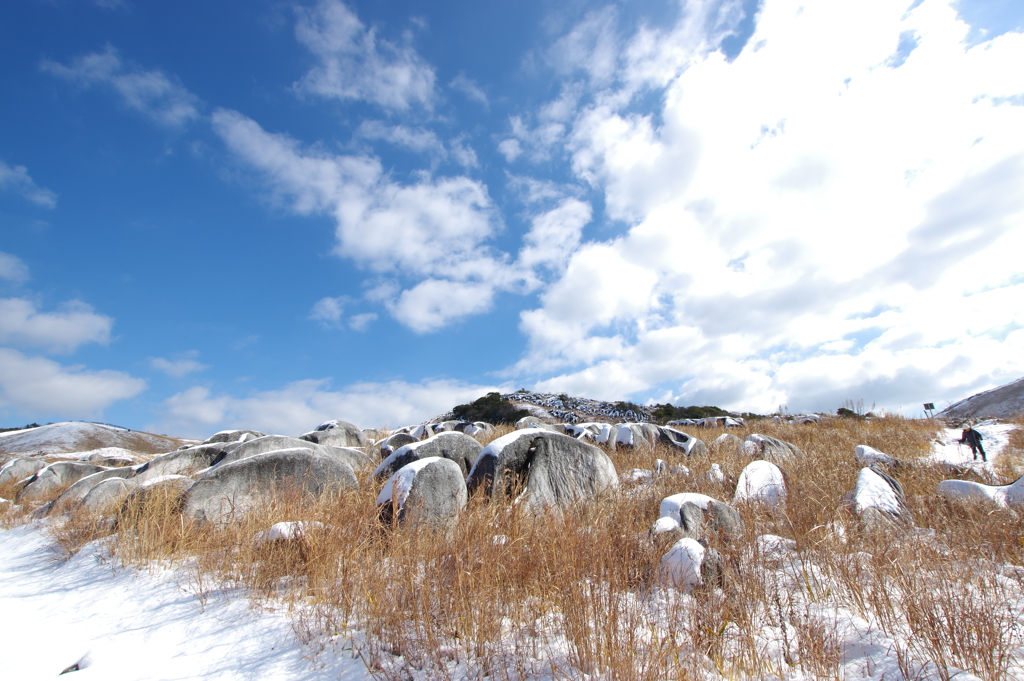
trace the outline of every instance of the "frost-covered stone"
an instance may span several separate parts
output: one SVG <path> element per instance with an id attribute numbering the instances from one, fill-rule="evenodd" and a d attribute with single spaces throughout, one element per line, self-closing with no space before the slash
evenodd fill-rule
<path id="1" fill-rule="evenodd" d="M 618 426 L 615 442 L 616 446 L 641 447 L 650 447 L 663 439 L 662 429 L 651 423 L 626 423 Z M 665 440 L 671 444 L 675 444 L 667 436 L 663 436 Z"/>
<path id="2" fill-rule="evenodd" d="M 999 507 L 1017 507 L 1024 506 L 1024 475 L 1012 483 L 1002 486 L 992 486 L 968 480 L 944 480 L 938 484 L 938 494 L 946 498 L 976 501 L 988 501 Z"/>
<path id="3" fill-rule="evenodd" d="M 462 471 L 463 479 L 467 476 L 483 447 L 475 438 L 460 432 L 442 432 L 422 441 L 416 441 L 402 446 L 387 457 L 373 472 L 373 477 L 388 477 L 403 467 L 419 459 L 431 457 L 443 457 L 457 463 Z"/>
<path id="4" fill-rule="evenodd" d="M 377 503 L 385 520 L 395 519 L 400 524 L 424 524 L 435 527 L 450 525 L 468 502 L 468 493 L 462 470 L 456 462 L 450 459 L 435 456 L 418 459 L 401 468 L 390 477 L 378 496 Z"/>
<path id="5" fill-rule="evenodd" d="M 357 486 L 354 470 L 348 464 L 309 448 L 296 448 L 259 454 L 213 467 L 190 486 L 184 495 L 183 512 L 196 520 L 223 523 L 243 514 L 265 499 L 276 490 L 293 490 L 314 497 L 333 489 L 351 489 Z"/>
<path id="6" fill-rule="evenodd" d="M 132 491 L 139 484 L 135 479 L 129 478 L 127 479 L 112 477 L 103 480 L 92 486 L 82 499 L 80 505 L 83 510 L 93 513 L 101 513 L 113 509 L 122 504 Z"/>
<path id="7" fill-rule="evenodd" d="M 333 420 L 319 425 L 316 429 L 300 436 L 301 439 L 325 446 L 338 447 L 365 447 L 371 443 L 364 433 L 355 425 L 345 421 Z"/>
<path id="8" fill-rule="evenodd" d="M 10 484 L 30 477 L 47 466 L 46 462 L 34 459 L 20 458 L 15 458 L 6 462 L 0 469 L 0 485 Z"/>
<path id="9" fill-rule="evenodd" d="M 238 447 L 243 443 L 237 442 L 205 444 L 173 451 L 156 457 L 137 468 L 137 474 L 143 481 L 167 475 L 190 475 L 200 470 L 208 468 L 218 462 L 234 449 Z"/>
<path id="10" fill-rule="evenodd" d="M 269 543 L 295 541 L 302 541 L 307 535 L 319 532 L 323 532 L 328 526 L 316 521 L 285 521 L 276 523 L 266 530 L 257 533 L 252 539 L 257 546 Z"/>
<path id="11" fill-rule="evenodd" d="M 704 442 L 685 433 L 676 429 L 665 427 L 658 427 L 659 437 L 658 441 L 669 446 L 673 447 L 682 451 L 688 456 L 699 456 L 707 453 L 707 448 Z"/>
<path id="12" fill-rule="evenodd" d="M 105 467 L 79 462 L 65 462 L 50 464 L 36 472 L 21 490 L 16 499 L 18 503 L 44 500 L 54 496 L 79 480 L 91 474 L 109 470 Z"/>
<path id="13" fill-rule="evenodd" d="M 226 430 L 219 432 L 208 438 L 201 444 L 223 444 L 237 442 L 242 442 L 265 436 L 262 432 L 251 430 Z"/>
<path id="14" fill-rule="evenodd" d="M 659 566 L 659 576 L 663 584 L 673 587 L 685 593 L 689 593 L 702 583 L 701 568 L 705 558 L 706 548 L 696 540 L 691 538 L 683 538 L 676 542 L 671 548 L 661 559 Z"/>
<path id="15" fill-rule="evenodd" d="M 527 416 L 518 420 L 515 424 L 515 429 L 536 428 L 557 432 L 557 429 L 552 425 L 547 423 L 538 417 L 534 416 Z"/>
<path id="16" fill-rule="evenodd" d="M 875 463 L 880 463 L 892 467 L 898 466 L 899 462 L 897 459 L 867 445 L 858 445 L 855 449 L 855 460 L 865 466 Z"/>
<path id="17" fill-rule="evenodd" d="M 135 469 L 130 467 L 120 467 L 97 472 L 84 477 L 71 485 L 55 500 L 52 509 L 56 511 L 66 511 L 75 508 L 83 503 L 85 498 L 96 485 L 108 479 L 130 479 L 136 477 L 137 473 Z"/>
<path id="18" fill-rule="evenodd" d="M 758 458 L 779 463 L 783 463 L 795 457 L 801 456 L 802 452 L 795 445 L 772 437 L 760 434 L 751 434 L 745 440 L 743 446 L 743 452 L 752 458 Z"/>
<path id="19" fill-rule="evenodd" d="M 480 490 L 490 498 L 502 498 L 513 493 L 521 493 L 523 501 L 529 506 L 537 509 L 545 507 L 567 507 L 575 502 L 594 497 L 618 485 L 618 477 L 613 463 L 602 450 L 567 435 L 534 429 L 528 429 L 513 432 L 493 441 L 481 452 L 469 475 L 467 482 L 470 494 Z"/>
<path id="20" fill-rule="evenodd" d="M 893 518 L 902 518 L 906 519 L 909 514 L 905 502 L 903 490 L 899 483 L 879 468 L 876 463 L 871 466 L 861 469 L 852 498 L 855 512 L 859 515 L 863 514 L 866 509 L 872 508 L 884 513 Z"/>
<path id="21" fill-rule="evenodd" d="M 659 515 L 663 518 L 669 518 L 676 522 L 683 531 L 683 536 L 691 536 L 696 539 L 703 539 L 711 533 L 717 534 L 722 541 L 727 543 L 733 541 L 743 533 L 744 525 L 738 511 L 730 505 L 703 494 L 695 493 L 682 493 L 663 498 L 659 508 Z"/>
<path id="22" fill-rule="evenodd" d="M 709 450 L 715 453 L 734 453 L 740 451 L 743 446 L 743 440 L 736 436 L 729 433 L 723 433 L 711 443 Z"/>
<path id="23" fill-rule="evenodd" d="M 382 460 L 404 445 L 419 441 L 419 439 L 414 437 L 408 433 L 404 432 L 398 432 L 383 439 L 379 444 L 379 448 Z"/>
<path id="24" fill-rule="evenodd" d="M 787 494 L 785 480 L 783 473 L 775 464 L 765 460 L 758 460 L 752 462 L 745 467 L 739 478 L 733 501 L 734 503 L 749 502 L 761 502 L 771 506 L 780 506 L 785 502 Z"/>

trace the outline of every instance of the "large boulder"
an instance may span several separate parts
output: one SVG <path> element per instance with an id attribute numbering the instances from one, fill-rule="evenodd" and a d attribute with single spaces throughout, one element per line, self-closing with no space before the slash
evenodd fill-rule
<path id="1" fill-rule="evenodd" d="M 535 416 L 527 416 L 518 420 L 515 424 L 515 429 L 518 430 L 528 428 L 536 428 L 544 430 L 549 430 L 553 432 L 558 432 L 556 428 L 552 425 L 547 423 L 540 418 Z"/>
<path id="2" fill-rule="evenodd" d="M 23 480 L 32 476 L 47 466 L 46 462 L 35 459 L 19 458 L 15 458 L 4 463 L 0 470 L 0 485 L 5 485 L 14 483 Z"/>
<path id="3" fill-rule="evenodd" d="M 519 494 L 526 505 L 535 509 L 547 507 L 566 507 L 578 501 L 591 498 L 618 485 L 618 477 L 614 464 L 602 450 L 567 435 L 535 429 L 517 430 L 495 440 L 482 450 L 470 472 L 467 483 L 470 494 L 479 490 L 490 498 L 503 498 L 511 494 Z"/>
<path id="4" fill-rule="evenodd" d="M 115 509 L 125 501 L 135 487 L 141 484 L 136 479 L 130 478 L 126 479 L 115 477 L 110 477 L 99 482 L 90 488 L 80 502 L 80 507 L 90 513 L 101 513 Z"/>
<path id="5" fill-rule="evenodd" d="M 462 432 L 479 440 L 490 436 L 494 433 L 495 429 L 494 425 L 481 421 L 477 421 L 467 424 L 462 430 Z"/>
<path id="6" fill-rule="evenodd" d="M 876 449 L 867 445 L 859 445 L 855 447 L 854 457 L 856 461 L 865 466 L 870 466 L 871 464 L 880 463 L 893 468 L 899 467 L 900 462 L 895 458 Z"/>
<path id="7" fill-rule="evenodd" d="M 79 461 L 104 466 L 113 467 L 138 465 L 144 463 L 146 460 L 134 452 L 120 447 L 106 447 L 82 453 L 78 458 Z"/>
<path id="8" fill-rule="evenodd" d="M 401 524 L 425 524 L 435 528 L 450 525 L 466 505 L 468 496 L 463 470 L 455 461 L 444 457 L 434 456 L 415 460 L 396 471 L 389 479 L 378 496 L 377 503 L 384 521 L 395 520 Z"/>
<path id="9" fill-rule="evenodd" d="M 646 423 L 627 423 L 618 425 L 616 436 L 614 440 L 616 446 L 621 445 L 631 447 L 650 447 L 662 440 L 662 433 L 660 428 L 654 424 Z"/>
<path id="10" fill-rule="evenodd" d="M 33 501 L 44 501 L 55 497 L 67 487 L 86 476 L 109 469 L 97 465 L 78 462 L 68 462 L 64 461 L 51 464 L 35 473 L 26 486 L 22 488 L 17 497 L 18 503 Z"/>
<path id="11" fill-rule="evenodd" d="M 955 499 L 973 501 L 986 501 L 1003 508 L 1024 506 L 1024 475 L 1012 483 L 1001 486 L 993 486 L 967 480 L 945 480 L 940 482 L 937 490 L 939 495 L 948 499 Z"/>
<path id="12" fill-rule="evenodd" d="M 877 463 L 861 469 L 852 498 L 854 510 L 860 517 L 867 509 L 872 508 L 893 519 L 901 519 L 909 522 L 910 512 L 906 505 L 904 492 L 900 484 L 879 467 Z"/>
<path id="13" fill-rule="evenodd" d="M 462 471 L 463 480 L 467 475 L 484 447 L 474 438 L 461 432 L 441 432 L 425 440 L 406 444 L 393 452 L 373 472 L 373 477 L 387 477 L 416 460 L 431 457 L 440 457 L 448 459 L 456 463 Z"/>
<path id="14" fill-rule="evenodd" d="M 744 530 L 744 525 L 738 511 L 730 505 L 703 494 L 693 493 L 682 493 L 667 497 L 661 501 L 659 512 L 659 520 L 651 533 L 665 532 L 673 529 L 665 520 L 677 523 L 679 527 L 678 537 L 688 537 L 699 540 L 706 539 L 715 534 L 722 543 L 728 543 L 734 541 L 741 536 Z"/>
<path id="15" fill-rule="evenodd" d="M 124 481 L 128 490 L 120 505 L 119 520 L 130 523 L 153 513 L 158 517 L 163 516 L 170 510 L 178 511 L 181 507 L 181 499 L 183 492 L 194 482 L 190 477 L 174 474 L 151 477 L 143 481 L 137 477 Z M 114 492 L 112 488 L 116 483 L 103 481 L 96 486 L 104 488 L 97 493 L 97 498 L 91 501 L 87 494 L 83 504 L 88 500 L 90 510 L 98 510 L 103 505 L 101 496 Z"/>
<path id="16" fill-rule="evenodd" d="M 404 445 L 419 441 L 420 440 L 406 432 L 399 432 L 393 434 L 382 440 L 379 444 L 380 455 L 382 460 L 386 458 L 392 453 Z"/>
<path id="17" fill-rule="evenodd" d="M 723 433 L 714 440 L 709 447 L 711 452 L 717 454 L 733 454 L 740 451 L 743 446 L 743 440 L 736 436 L 730 433 Z"/>
<path id="18" fill-rule="evenodd" d="M 748 502 L 760 502 L 770 506 L 780 506 L 785 502 L 787 493 L 784 473 L 774 463 L 764 460 L 756 460 L 746 466 L 740 475 L 734 497 L 733 503 Z"/>
<path id="19" fill-rule="evenodd" d="M 265 436 L 262 432 L 251 430 L 225 430 L 217 433 L 205 440 L 202 444 L 221 444 L 239 442 L 243 442 Z"/>
<path id="20" fill-rule="evenodd" d="M 183 512 L 196 520 L 224 523 L 250 510 L 269 495 L 280 489 L 301 491 L 305 495 L 314 497 L 333 489 L 350 489 L 358 486 L 352 466 L 337 459 L 308 448 L 295 448 L 258 454 L 239 460 L 221 464 L 209 470 L 187 489 L 183 501 Z"/>
<path id="21" fill-rule="evenodd" d="M 762 459 L 778 463 L 782 463 L 802 455 L 801 450 L 790 443 L 769 436 L 754 433 L 748 436 L 743 445 L 743 452 L 752 458 Z"/>
<path id="22" fill-rule="evenodd" d="M 616 438 L 620 426 L 613 424 L 597 422 L 584 422 L 575 424 L 563 424 L 565 434 L 572 436 L 580 440 L 587 441 L 591 441 L 597 444 L 609 444 L 614 450 L 616 443 Z"/>
<path id="23" fill-rule="evenodd" d="M 105 480 L 112 479 L 130 479 L 136 477 L 137 473 L 133 467 L 118 467 L 100 471 L 84 477 L 71 485 L 53 502 L 52 511 L 69 511 L 81 505 L 86 497 L 95 486 Z"/>
<path id="24" fill-rule="evenodd" d="M 682 451 L 688 456 L 697 456 L 707 454 L 707 448 L 704 442 L 685 433 L 676 429 L 665 427 L 658 427 L 659 435 L 659 442 Z"/>
<path id="25" fill-rule="evenodd" d="M 300 439 L 306 440 L 316 444 L 335 447 L 364 447 L 372 444 L 362 430 L 347 421 L 332 420 L 322 424 L 312 431 L 301 435 Z"/>
<path id="26" fill-rule="evenodd" d="M 221 460 L 229 453 L 242 444 L 238 442 L 222 443 L 203 444 L 173 451 L 156 457 L 137 468 L 137 474 L 143 481 L 169 475 L 182 475 L 189 476 L 201 470 L 208 468 Z"/>
<path id="27" fill-rule="evenodd" d="M 719 553 L 693 538 L 685 537 L 676 542 L 662 558 L 659 565 L 658 576 L 662 584 L 672 587 L 684 593 L 689 593 L 695 589 L 721 586 L 724 561 Z"/>

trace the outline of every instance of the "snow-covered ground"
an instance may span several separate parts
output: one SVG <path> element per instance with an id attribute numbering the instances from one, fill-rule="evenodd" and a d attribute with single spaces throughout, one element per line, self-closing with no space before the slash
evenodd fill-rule
<path id="1" fill-rule="evenodd" d="M 990 421 L 986 421 L 974 427 L 983 437 L 982 446 L 986 453 L 987 462 L 982 462 L 979 455 L 978 460 L 973 459 L 970 446 L 966 444 L 958 444 L 962 434 L 962 429 L 944 429 L 940 432 L 939 439 L 933 443 L 931 456 L 933 460 L 946 464 L 973 468 L 980 473 L 989 474 L 993 472 L 993 462 L 1007 445 L 1010 432 L 1016 429 L 1015 425 Z"/>
<path id="2" fill-rule="evenodd" d="M 255 612 L 244 594 L 214 592 L 201 604 L 185 573 L 167 570 L 150 572 L 120 567 L 105 558 L 101 544 L 88 545 L 68 561 L 61 562 L 41 524 L 37 523 L 0 531 L 0 678 L 21 681 L 54 678 L 76 663 L 82 668 L 67 679 L 82 680 L 124 681 L 196 679 L 213 680 L 247 679 L 301 681 L 324 679 L 359 681 L 372 679 L 361 660 L 351 658 L 351 653 L 327 651 L 315 657 L 306 652 L 294 634 L 288 614 L 263 610 Z"/>
<path id="3" fill-rule="evenodd" d="M 0 433 L 0 452 L 12 456 L 31 456 L 81 452 L 107 447 L 118 447 L 141 453 L 161 453 L 176 449 L 183 444 L 193 441 L 127 429 L 111 425 L 86 422 L 61 422 L 28 429 Z"/>

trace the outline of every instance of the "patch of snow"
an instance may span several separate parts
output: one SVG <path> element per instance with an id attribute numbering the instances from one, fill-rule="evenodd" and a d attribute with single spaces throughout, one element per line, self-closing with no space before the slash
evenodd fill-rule
<path id="1" fill-rule="evenodd" d="M 322 530 L 327 526 L 317 521 L 285 521 L 276 523 L 269 528 L 258 533 L 254 537 L 254 543 L 258 545 L 278 541 L 288 541 L 300 539 L 311 530 Z"/>
<path id="2" fill-rule="evenodd" d="M 681 527 L 679 521 L 674 518 L 664 516 L 657 519 L 651 528 L 651 534 L 656 535 L 674 531 Z"/>
<path id="3" fill-rule="evenodd" d="M 883 478 L 869 468 L 862 468 L 859 474 L 853 498 L 855 512 L 859 514 L 870 507 L 898 516 L 901 511 L 895 491 Z"/>
<path id="4" fill-rule="evenodd" d="M 855 447 L 854 457 L 857 462 L 865 465 L 877 462 L 890 466 L 894 465 L 898 463 L 895 458 L 869 446 L 865 445 L 859 445 Z"/>
<path id="5" fill-rule="evenodd" d="M 405 499 L 411 490 L 416 474 L 421 470 L 432 463 L 439 461 L 442 457 L 433 456 L 416 460 L 404 466 L 392 475 L 382 489 L 377 498 L 376 504 L 381 505 L 393 501 L 400 507 L 404 504 Z"/>
<path id="6" fill-rule="evenodd" d="M 752 462 L 744 468 L 740 476 L 734 497 L 734 503 L 741 502 L 759 501 L 775 507 L 784 503 L 787 495 L 784 478 L 781 470 L 774 464 L 768 461 L 758 460 Z"/>
<path id="7" fill-rule="evenodd" d="M 68 679 L 115 681 L 160 681 L 170 679 L 204 679 L 222 681 L 317 681 L 321 680 L 368 681 L 373 678 L 361 661 L 344 654 L 322 654 L 313 664 L 295 635 L 288 615 L 263 608 L 257 614 L 246 598 L 236 593 L 208 592 L 204 604 L 196 598 L 191 578 L 183 572 L 146 571 L 117 567 L 98 543 L 89 544 L 67 562 L 55 562 L 55 552 L 40 523 L 0 531 L 0 602 L 4 603 L 0 640 L 1 677 L 26 681 L 57 678 L 61 671 L 77 663 L 83 666 Z"/>
<path id="8" fill-rule="evenodd" d="M 686 503 L 692 503 L 706 511 L 710 503 L 717 500 L 709 496 L 697 493 L 680 493 L 664 498 L 661 502 L 659 509 L 659 516 L 672 518 L 678 521 L 680 517 L 680 508 Z"/>
<path id="9" fill-rule="evenodd" d="M 688 594 L 693 588 L 701 583 L 700 570 L 705 554 L 705 547 L 692 538 L 684 538 L 675 543 L 667 553 L 662 557 L 659 567 L 659 575 L 664 583 Z"/>
<path id="10" fill-rule="evenodd" d="M 959 444 L 963 429 L 946 428 L 939 431 L 937 440 L 933 442 L 930 457 L 935 462 L 952 466 L 972 468 L 992 475 L 994 459 L 1004 450 L 1008 443 L 1009 435 L 1017 427 L 1012 424 L 1007 424 L 991 421 L 987 421 L 973 427 L 982 435 L 982 446 L 986 453 L 987 462 L 973 459 L 970 446 L 965 444 Z"/>

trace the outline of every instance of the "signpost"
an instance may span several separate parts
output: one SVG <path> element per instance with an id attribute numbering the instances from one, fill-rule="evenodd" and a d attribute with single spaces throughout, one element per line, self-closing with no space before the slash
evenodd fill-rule
<path id="1" fill-rule="evenodd" d="M 924 403 L 923 406 L 929 419 L 934 418 L 933 412 L 935 408 L 934 403 Z"/>

